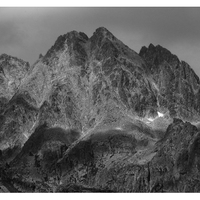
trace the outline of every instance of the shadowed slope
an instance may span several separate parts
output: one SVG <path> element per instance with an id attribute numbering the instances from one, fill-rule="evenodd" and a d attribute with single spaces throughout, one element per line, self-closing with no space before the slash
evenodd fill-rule
<path id="1" fill-rule="evenodd" d="M 13 162 L 14 164 L 16 160 L 20 160 L 23 158 L 21 157 L 27 156 L 31 151 L 32 153 L 33 154 L 37 154 L 44 144 L 48 142 L 53 141 L 61 142 L 67 145 L 68 146 L 80 137 L 80 133 L 74 130 L 63 130 L 63 129 L 58 127 L 52 128 L 48 128 L 46 124 L 42 124 L 44 125 L 39 126 L 35 131 L 24 145 L 21 151 L 14 161 Z"/>

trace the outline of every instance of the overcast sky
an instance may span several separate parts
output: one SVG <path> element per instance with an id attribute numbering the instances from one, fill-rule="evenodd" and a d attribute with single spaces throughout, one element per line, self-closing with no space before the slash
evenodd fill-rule
<path id="1" fill-rule="evenodd" d="M 0 54 L 4 53 L 18 57 L 33 64 L 37 60 L 40 53 L 44 55 L 47 51 L 54 43 L 58 36 L 74 30 L 84 32 L 90 37 L 97 28 L 103 26 L 113 33 L 115 36 L 138 53 L 142 46 L 148 46 L 151 42 L 155 45 L 159 44 L 168 49 L 182 60 L 187 61 L 200 77 L 200 8 L 115 8 L 66 8 L 0 8 Z"/>

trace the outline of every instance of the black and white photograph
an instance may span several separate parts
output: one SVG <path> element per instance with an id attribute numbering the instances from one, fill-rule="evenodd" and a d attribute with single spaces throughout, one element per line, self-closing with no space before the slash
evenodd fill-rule
<path id="1" fill-rule="evenodd" d="M 0 11 L 0 193 L 200 193 L 200 31 L 200 7 L 109 7 L 76 7 L 65 6 L 57 7 L 9 7 L 1 6 Z"/>

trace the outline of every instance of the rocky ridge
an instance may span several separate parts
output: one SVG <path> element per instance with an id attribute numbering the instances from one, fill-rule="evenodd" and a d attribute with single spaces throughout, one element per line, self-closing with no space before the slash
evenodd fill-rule
<path id="1" fill-rule="evenodd" d="M 150 83 L 144 74 L 145 63 L 137 53 L 130 49 L 115 37 L 106 28 L 98 28 L 90 39 L 85 34 L 74 31 L 59 37 L 55 43 L 45 56 L 41 58 L 32 66 L 27 75 L 23 80 L 22 84 L 8 104 L 2 116 L 2 127 L 0 131 L 4 135 L 7 124 L 14 123 L 18 127 L 19 131 L 15 131 L 18 136 L 19 145 L 22 145 L 38 125 L 46 122 L 52 126 L 59 126 L 65 129 L 70 128 L 76 129 L 86 134 L 89 130 L 93 129 L 97 126 L 104 126 L 104 123 L 116 122 L 120 120 L 121 116 L 127 116 L 127 112 L 136 115 L 144 116 L 149 109 L 152 113 L 156 113 L 156 98 L 154 92 L 148 92 L 153 90 Z M 7 145 L 13 146 L 17 142 L 13 141 Z M 116 112 L 121 114 L 116 116 Z"/>
<path id="2" fill-rule="evenodd" d="M 22 79 L 25 77 L 29 69 L 29 63 L 15 57 L 10 56 L 5 54 L 2 54 L 0 57 L 0 103 L 0 113 L 3 111 L 4 107 L 12 97 L 21 84 Z"/>
<path id="3" fill-rule="evenodd" d="M 55 43 L 45 55 L 40 57 L 34 65 L 30 67 L 27 74 L 22 80 L 18 89 L 4 108 L 4 113 L 0 116 L 1 122 L 0 133 L 2 140 L 1 149 L 12 147 L 17 145 L 22 146 L 34 131 L 37 126 L 46 122 L 52 127 L 57 126 L 67 129 L 69 128 L 76 129 L 84 135 L 91 131 L 119 123 L 124 116 L 128 120 L 138 117 L 140 118 L 157 116 L 158 111 L 165 113 L 168 111 L 170 116 L 193 122 L 198 120 L 199 112 L 198 102 L 199 100 L 199 79 L 192 69 L 184 62 L 180 62 L 178 58 L 167 50 L 160 46 L 156 46 L 142 47 L 139 55 L 120 41 L 104 27 L 99 27 L 89 39 L 84 33 L 73 31 L 58 37 Z M 11 129 L 15 130 L 11 135 Z"/>
<path id="4" fill-rule="evenodd" d="M 170 111 L 170 116 L 180 118 L 184 120 L 192 122 L 199 121 L 200 103 L 200 82 L 199 78 L 195 73 L 191 67 L 184 61 L 180 61 L 176 55 L 174 55 L 168 50 L 164 48 L 159 45 L 155 46 L 151 43 L 148 48 L 143 46 L 139 54 L 146 62 L 148 66 L 148 73 L 152 78 L 157 89 L 157 98 L 159 106 L 164 109 L 166 108 Z"/>
<path id="5" fill-rule="evenodd" d="M 17 189 L 24 192 L 29 191 L 107 191 L 122 192 L 193 191 L 190 185 L 194 185 L 194 191 L 198 191 L 198 175 L 195 180 L 191 177 L 198 172 L 198 141 L 199 133 L 197 128 L 190 123 L 195 124 L 199 122 L 200 109 L 199 105 L 200 91 L 199 78 L 187 63 L 181 61 L 168 50 L 159 45 L 155 46 L 151 44 L 147 47 L 143 47 L 138 54 L 120 41 L 104 27 L 99 27 L 90 38 L 82 32 L 73 31 L 58 37 L 55 43 L 45 55 L 40 57 L 31 67 L 25 62 L 2 54 L 2 60 L 7 59 L 6 63 L 12 63 L 20 73 L 13 71 L 8 73 L 12 84 L 12 88 L 5 80 L 6 75 L 2 75 L 4 83 L 1 90 L 2 98 L 6 99 L 1 105 L 2 109 L 0 115 L 0 137 L 1 161 L 10 163 L 10 169 L 6 172 Z M 16 72 L 19 76 L 13 76 Z M 188 166 L 192 166 L 190 170 Z"/>
<path id="6" fill-rule="evenodd" d="M 174 119 L 173 123 L 170 125 L 162 138 L 156 141 L 154 135 L 149 135 L 148 131 L 134 128 L 134 125 L 129 131 L 121 130 L 111 130 L 89 134 L 82 138 L 76 139 L 76 142 L 67 147 L 59 143 L 43 143 L 43 147 L 33 150 L 33 154 L 28 153 L 31 148 L 27 149 L 28 143 L 26 143 L 20 155 L 22 159 L 16 158 L 11 164 L 11 168 L 6 172 L 12 179 L 12 183 L 17 190 L 23 192 L 124 192 L 198 192 L 200 188 L 199 181 L 199 132 L 196 127 L 179 119 Z"/>

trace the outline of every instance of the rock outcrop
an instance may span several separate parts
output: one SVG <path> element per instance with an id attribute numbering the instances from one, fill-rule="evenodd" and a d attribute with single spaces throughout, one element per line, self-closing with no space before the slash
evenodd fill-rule
<path id="1" fill-rule="evenodd" d="M 180 61 L 176 55 L 174 55 L 168 50 L 164 48 L 159 45 L 155 46 L 151 43 L 148 48 L 143 46 L 139 54 L 146 62 L 148 66 L 148 74 L 152 77 L 157 89 L 157 98 L 159 106 L 164 108 L 168 108 L 172 117 L 177 117 L 187 121 L 199 121 L 200 106 L 200 82 L 199 78 L 195 73 L 191 67 L 184 61 Z"/>
<path id="2" fill-rule="evenodd" d="M 2 54 L 0 57 L 0 114 L 4 109 L 4 107 L 16 92 L 20 85 L 22 80 L 26 75 L 29 69 L 29 63 L 15 57 L 10 56 L 5 54 Z"/>
<path id="3" fill-rule="evenodd" d="M 146 76 L 145 71 L 146 66 L 144 61 L 137 53 L 130 49 L 115 37 L 106 29 L 102 27 L 96 30 L 90 39 L 84 33 L 73 31 L 64 35 L 59 37 L 49 51 L 32 66 L 30 68 L 27 74 L 23 79 L 22 83 L 12 98 L 8 103 L 2 116 L 2 122 L 1 135 L 3 136 L 9 123 L 14 123 L 19 130 L 18 132 L 14 127 L 16 134 L 16 139 L 8 137 L 5 138 L 7 147 L 17 145 L 22 146 L 26 140 L 39 124 L 46 122 L 52 127 L 57 126 L 67 129 L 69 128 L 76 129 L 84 134 L 94 129 L 99 126 L 107 126 L 118 121 L 128 113 L 132 116 L 138 115 L 142 117 L 149 113 L 155 116 L 157 108 L 157 102 L 153 86 Z"/>
<path id="4" fill-rule="evenodd" d="M 27 191 L 32 192 L 79 192 L 83 191 L 98 192 L 100 191 L 109 192 L 198 192 L 200 188 L 199 181 L 200 181 L 199 170 L 199 141 L 200 135 L 196 127 L 179 119 L 174 119 L 174 121 L 168 128 L 162 139 L 157 141 L 145 131 L 140 129 L 133 129 L 128 132 L 123 130 L 111 130 L 89 134 L 82 138 L 76 138 L 75 142 L 70 145 L 63 139 L 61 144 L 57 142 L 59 137 L 52 143 L 47 144 L 47 140 L 39 140 L 44 141 L 43 145 L 31 146 L 30 144 L 35 136 L 44 138 L 44 134 L 37 134 L 32 137 L 31 141 L 26 143 L 23 150 L 19 155 L 22 159 L 16 158 L 8 172 L 12 178 L 14 186 L 20 191 L 25 192 Z M 51 134 L 48 138 L 56 137 Z M 32 148 L 32 154 L 29 153 Z M 66 147 L 62 152 L 62 148 Z"/>
<path id="5" fill-rule="evenodd" d="M 114 192 L 194 192 L 199 191 L 199 184 L 198 159 L 198 149 L 199 133 L 196 127 L 187 122 L 185 123 L 180 120 L 176 120 L 169 126 L 163 139 L 151 146 L 151 140 L 135 140 L 133 130 L 132 135 L 120 133 L 117 131 L 113 131 L 113 138 L 110 136 L 111 132 L 105 133 L 107 140 L 103 139 L 104 137 L 97 134 L 92 136 L 89 140 L 83 141 L 75 146 L 70 150 L 66 152 L 66 154 L 58 164 L 62 172 L 61 179 L 62 184 L 58 187 L 64 187 L 64 185 L 74 184 L 97 188 L 104 190 L 110 190 Z M 94 137 L 100 137 L 97 139 Z"/>
<path id="6" fill-rule="evenodd" d="M 39 56 L 39 58 L 32 66 L 21 60 L 5 55 L 0 56 L 0 78 L 2 83 L 0 87 L 0 160 L 6 164 L 10 163 L 9 170 L 5 170 L 6 176 L 10 177 L 19 191 L 109 191 L 120 192 L 198 191 L 199 169 L 198 147 L 199 133 L 197 128 L 190 123 L 198 124 L 200 116 L 200 82 L 198 77 L 188 64 L 180 60 L 168 50 L 160 46 L 151 45 L 142 48 L 139 55 L 124 44 L 105 28 L 99 27 L 90 38 L 82 32 L 73 31 L 58 37 L 55 43 L 44 56 Z"/>

